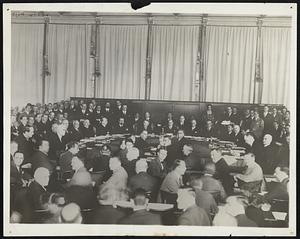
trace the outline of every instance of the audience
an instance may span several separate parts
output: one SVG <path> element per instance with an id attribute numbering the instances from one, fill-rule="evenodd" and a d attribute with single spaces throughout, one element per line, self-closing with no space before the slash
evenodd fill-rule
<path id="1" fill-rule="evenodd" d="M 244 110 L 244 117 L 237 107 L 227 107 L 224 116 L 220 117 L 210 104 L 204 114 L 194 117 L 169 112 L 163 122 L 147 113 L 133 112 L 129 105 L 118 100 L 114 106 L 108 101 L 103 107 L 94 100 L 89 101 L 81 100 L 62 101 L 52 104 L 27 104 L 24 109 L 12 109 L 11 124 L 10 172 L 11 206 L 10 218 L 13 223 L 33 222 L 46 223 L 145 224 L 159 225 L 163 224 L 174 225 L 178 209 L 184 210 L 178 219 L 178 225 L 250 226 L 264 226 L 262 209 L 252 210 L 257 198 L 265 205 L 272 205 L 277 200 L 288 201 L 289 163 L 290 112 L 285 108 L 273 107 L 271 114 L 267 105 L 259 115 L 258 108 Z M 149 201 L 155 203 L 161 202 L 172 204 L 174 210 L 168 210 L 169 218 L 164 218 L 164 212 L 149 212 Z M 211 148 L 211 157 L 205 153 L 196 141 L 206 141 Z M 131 213 L 117 205 L 118 200 L 128 203 L 134 208 Z M 278 182 L 265 182 L 263 174 L 274 174 Z M 120 145 L 119 136 L 110 137 L 111 134 L 128 134 L 133 133 Z M 98 144 L 97 137 L 92 144 L 81 139 L 104 135 Z M 153 141 L 153 133 L 161 135 L 159 145 Z M 241 147 L 245 147 L 246 155 L 233 153 Z M 70 179 L 67 183 L 60 173 L 70 173 Z M 219 138 L 232 142 L 232 147 L 221 142 Z M 237 158 L 237 163 L 231 164 L 227 157 Z M 244 195 L 245 199 L 235 195 L 239 189 Z M 52 187 L 52 181 L 61 187 L 61 191 L 56 187 Z M 263 220 L 254 220 L 255 215 L 260 215 Z M 264 195 L 256 194 L 262 190 L 268 191 Z M 233 174 L 238 183 L 234 187 Z M 225 206 L 220 206 L 222 202 L 226 202 Z M 190 136 L 201 136 L 196 139 Z M 47 211 L 41 214 L 40 209 Z M 184 186 L 189 188 L 181 191 Z M 133 198 L 128 202 L 129 195 Z M 221 123 L 226 120 L 226 126 Z"/>

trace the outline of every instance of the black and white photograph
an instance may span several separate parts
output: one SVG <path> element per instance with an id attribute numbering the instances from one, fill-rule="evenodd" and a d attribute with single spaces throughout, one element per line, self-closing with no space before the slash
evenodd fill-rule
<path id="1" fill-rule="evenodd" d="M 293 3 L 277 4 L 242 3 L 172 4 L 153 3 L 135 11 L 130 4 L 48 3 L 44 4 L 4 4 L 4 131 L 4 218 L 4 232 L 6 236 L 23 235 L 73 236 L 104 235 L 200 236 L 211 235 L 227 236 L 232 235 L 264 236 L 275 235 L 296 235 L 296 15 L 297 5 Z"/>

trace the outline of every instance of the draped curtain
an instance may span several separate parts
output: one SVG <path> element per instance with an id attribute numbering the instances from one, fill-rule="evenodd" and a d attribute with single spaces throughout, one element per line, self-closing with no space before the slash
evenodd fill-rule
<path id="1" fill-rule="evenodd" d="M 91 86 L 89 63 L 90 44 L 91 26 L 89 25 L 70 25 L 50 24 L 49 27 L 48 47 L 49 63 L 49 70 L 51 74 L 46 80 L 46 89 L 45 96 L 46 102 L 53 102 L 71 97 L 71 96 L 86 97 L 90 96 Z"/>
<path id="2" fill-rule="evenodd" d="M 43 54 L 43 44 L 44 24 L 12 24 L 11 27 L 11 94 L 11 102 L 12 106 L 19 106 L 23 107 L 28 102 L 32 103 L 33 102 L 37 103 L 42 101 L 42 76 Z"/>
<path id="3" fill-rule="evenodd" d="M 255 74 L 255 58 L 257 39 L 257 27 L 240 27 L 208 26 L 206 30 L 206 34 L 204 52 L 204 79 L 206 82 L 206 101 L 213 102 L 226 102 L 251 103 L 253 98 L 253 94 Z"/>
<path id="4" fill-rule="evenodd" d="M 186 101 L 193 100 L 193 85 L 196 75 L 196 65 L 198 45 L 199 26 L 153 26 L 153 46 L 152 65 L 151 88 L 150 98 L 157 100 L 184 100 Z"/>
<path id="5" fill-rule="evenodd" d="M 143 99 L 145 94 L 145 82 L 146 62 L 147 40 L 148 28 L 146 25 L 138 26 L 131 26 L 101 25 L 98 35 L 98 44 L 97 53 L 99 57 L 100 73 L 101 74 L 96 84 L 96 97 L 112 98 Z"/>
<path id="6" fill-rule="evenodd" d="M 262 57 L 263 61 L 262 70 L 263 85 L 262 94 L 262 103 L 278 104 L 282 104 L 288 105 L 290 96 L 289 92 L 290 88 L 290 75 L 291 67 L 290 69 L 291 47 L 291 28 L 280 28 L 262 27 Z"/>

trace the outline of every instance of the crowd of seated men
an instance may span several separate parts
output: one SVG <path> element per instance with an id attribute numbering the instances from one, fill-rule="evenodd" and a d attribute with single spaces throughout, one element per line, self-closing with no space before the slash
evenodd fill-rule
<path id="1" fill-rule="evenodd" d="M 266 105 L 261 113 L 256 109 L 246 109 L 242 116 L 236 107 L 228 107 L 221 120 L 215 116 L 212 105 L 208 105 L 206 111 L 199 117 L 187 119 L 182 114 L 177 121 L 170 113 L 159 122 L 154 122 L 149 111 L 142 117 L 138 112 L 134 112 L 118 100 L 114 108 L 107 102 L 103 108 L 93 100 L 88 103 L 74 100 L 46 105 L 28 105 L 22 110 L 13 109 L 11 117 L 10 176 L 10 202 L 11 222 L 20 223 L 70 223 L 133 224 L 225 226 L 266 226 L 265 211 L 270 210 L 275 200 L 287 201 L 289 196 L 288 192 L 289 170 L 289 112 L 285 107 L 280 110 L 273 108 L 271 113 Z M 191 145 L 185 135 L 192 136 L 213 137 L 234 142 L 239 146 L 245 147 L 246 153 L 242 156 L 245 166 L 242 171 L 236 172 L 228 165 L 219 149 L 212 150 L 210 158 L 205 160 L 197 156 L 195 146 Z M 117 152 L 112 152 L 110 145 L 104 145 L 96 156 L 88 159 L 79 149 L 78 140 L 85 138 L 108 134 L 130 134 L 121 144 Z M 146 140 L 149 133 L 161 134 L 160 141 L 157 147 L 157 156 L 149 161 L 142 156 L 150 148 Z M 148 208 L 148 202 L 172 204 L 173 209 L 165 213 L 159 213 Z M 131 208 L 121 208 L 115 204 L 119 201 L 131 201 Z M 275 175 L 278 181 L 271 184 L 266 182 L 264 175 Z M 93 172 L 105 171 L 101 181 L 93 180 Z M 202 173 L 188 177 L 188 169 L 196 169 Z M 58 179 L 63 174 L 70 174 L 68 180 L 62 184 Z M 171 138 L 164 134 L 174 134 L 176 138 Z M 268 191 L 263 195 L 259 194 L 263 191 Z"/>

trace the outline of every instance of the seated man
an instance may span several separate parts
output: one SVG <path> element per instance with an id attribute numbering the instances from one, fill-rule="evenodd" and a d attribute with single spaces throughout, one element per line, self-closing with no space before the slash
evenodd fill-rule
<path id="1" fill-rule="evenodd" d="M 174 121 L 172 119 L 168 120 L 168 121 L 167 125 L 163 127 L 164 133 L 167 134 L 171 134 L 176 135 L 177 131 L 177 127 L 174 125 Z"/>
<path id="2" fill-rule="evenodd" d="M 137 160 L 139 157 L 139 152 L 138 148 L 134 147 L 134 145 L 132 139 L 129 138 L 125 140 L 125 149 L 123 144 L 122 146 L 121 144 L 121 149 L 120 153 L 119 153 L 122 166 L 126 171 L 129 177 L 130 176 L 135 174 L 135 164 Z"/>
<path id="3" fill-rule="evenodd" d="M 275 175 L 279 182 L 272 182 L 272 186 L 270 188 L 269 186 L 270 190 L 267 194 L 264 195 L 264 199 L 269 202 L 274 199 L 284 200 L 288 200 L 289 198 L 288 190 L 289 176 L 289 169 L 285 167 L 276 167 L 274 176 Z"/>
<path id="4" fill-rule="evenodd" d="M 95 136 L 94 128 L 91 125 L 89 120 L 88 119 L 84 119 L 83 124 L 81 128 L 81 131 L 83 135 L 83 138 L 89 138 Z"/>
<path id="5" fill-rule="evenodd" d="M 193 146 L 190 144 L 185 144 L 182 151 L 184 156 L 184 161 L 186 162 L 186 166 L 188 170 L 197 170 L 202 171 L 205 163 L 204 159 L 200 158 L 199 155 L 196 154 L 196 152 L 194 152 Z"/>
<path id="6" fill-rule="evenodd" d="M 49 170 L 47 168 L 39 167 L 41 168 L 37 168 L 34 173 L 34 181 L 30 183 L 28 190 L 28 194 L 27 192 L 29 202 L 30 202 L 32 207 L 34 210 L 41 209 L 42 209 L 42 207 L 40 199 L 43 194 L 47 193 L 47 191 L 46 187 L 48 186 L 50 174 Z"/>
<path id="7" fill-rule="evenodd" d="M 33 173 L 37 168 L 42 167 L 47 168 L 49 171 L 51 175 L 54 169 L 54 165 L 56 165 L 56 162 L 50 161 L 48 154 L 50 146 L 49 145 L 49 141 L 42 139 L 43 140 L 38 140 L 37 144 L 38 148 L 38 152 L 37 150 L 33 155 L 31 159 L 32 165 L 32 167 Z"/>
<path id="8" fill-rule="evenodd" d="M 72 162 L 72 158 L 79 152 L 79 148 L 78 143 L 77 143 L 73 141 L 67 144 L 67 151 L 61 154 L 60 156 L 59 163 L 60 169 L 62 173 L 73 170 L 72 169 L 71 162 Z"/>
<path id="9" fill-rule="evenodd" d="M 245 143 L 244 141 L 244 137 L 240 130 L 240 126 L 236 124 L 233 127 L 233 141 L 237 146 L 242 147 L 243 147 Z"/>
<path id="10" fill-rule="evenodd" d="M 92 215 L 91 219 L 91 223 L 96 224 L 117 224 L 119 220 L 126 216 L 126 215 L 125 211 L 121 209 L 116 207 L 115 204 L 116 201 L 127 201 L 128 199 L 128 195 L 124 192 L 126 191 L 122 190 L 112 187 L 108 187 L 105 185 L 101 185 L 99 188 L 97 199 L 98 199 L 99 204 L 95 209 Z"/>
<path id="11" fill-rule="evenodd" d="M 105 182 L 104 183 L 108 186 L 115 187 L 119 189 L 126 189 L 127 185 L 128 175 L 125 169 L 121 166 L 121 162 L 119 157 L 111 157 L 109 161 L 109 167 L 112 172 L 113 172 L 111 177 Z"/>
<path id="12" fill-rule="evenodd" d="M 70 203 L 63 207 L 61 211 L 60 218 L 61 223 L 66 223 L 71 224 L 69 223 L 76 224 L 81 224 L 83 219 L 81 213 L 80 207 L 76 204 L 74 203 Z"/>
<path id="13" fill-rule="evenodd" d="M 150 146 L 147 141 L 146 142 L 148 136 L 148 132 L 145 130 L 143 130 L 140 135 L 140 138 L 137 138 L 137 139 L 135 143 L 135 147 L 139 149 L 141 155 L 145 154 L 144 153 Z"/>
<path id="14" fill-rule="evenodd" d="M 147 209 L 148 200 L 146 192 L 144 189 L 137 189 L 134 194 L 133 200 L 133 211 L 131 214 L 124 218 L 119 221 L 120 224 L 144 225 L 162 225 L 162 223 L 161 218 L 159 214 L 155 214 L 151 212 L 150 213 Z"/>
<path id="15" fill-rule="evenodd" d="M 167 203 L 176 204 L 177 195 L 178 189 L 184 186 L 183 184 L 182 177 L 185 173 L 186 169 L 186 165 L 184 161 L 182 160 L 176 159 L 174 162 L 173 166 L 173 170 L 169 173 L 166 176 L 162 183 L 160 188 L 161 196 L 162 201 Z"/>
<path id="16" fill-rule="evenodd" d="M 159 181 L 155 178 L 147 173 L 148 165 L 146 159 L 141 159 L 136 162 L 136 168 L 135 166 L 136 174 L 129 178 L 128 183 L 128 187 L 133 193 L 136 189 L 141 188 L 145 190 L 145 191 L 151 195 L 151 201 L 155 201 L 157 196 L 158 190 L 158 183 Z"/>
<path id="17" fill-rule="evenodd" d="M 221 182 L 213 177 L 214 176 L 216 172 L 216 168 L 214 163 L 207 163 L 204 168 L 204 174 L 201 178 L 201 180 L 203 184 L 203 189 L 201 190 L 211 193 L 214 197 L 217 203 L 220 202 L 224 201 L 226 197 L 226 195 L 225 191 Z"/>
<path id="18" fill-rule="evenodd" d="M 214 128 L 212 120 L 207 120 L 206 123 L 206 125 L 204 129 L 202 130 L 201 135 L 203 137 L 209 138 L 212 137 L 217 137 L 218 135 L 216 129 Z"/>
<path id="19" fill-rule="evenodd" d="M 182 152 L 184 145 L 188 144 L 187 143 L 187 139 L 185 137 L 185 133 L 183 129 L 179 129 L 177 133 L 177 137 L 173 139 L 172 140 L 172 146 L 173 144 L 176 149 L 176 151 L 177 157 L 178 155 L 181 159 L 181 155 L 183 158 L 183 150 Z"/>
<path id="20" fill-rule="evenodd" d="M 113 131 L 112 129 L 113 134 L 125 134 L 129 132 L 129 130 L 127 126 L 125 124 L 125 119 L 122 117 L 120 117 L 117 124 L 113 129 Z"/>
<path id="21" fill-rule="evenodd" d="M 178 225 L 182 225 L 201 226 L 210 226 L 211 224 L 209 217 L 206 212 L 203 208 L 197 206 L 195 200 L 195 195 L 193 195 L 193 192 L 190 192 L 186 189 L 179 189 L 178 192 L 177 204 L 179 209 L 183 210 L 183 213 L 179 216 L 178 221 Z"/>
<path id="22" fill-rule="evenodd" d="M 166 164 L 165 160 L 167 156 L 167 150 L 163 149 L 165 148 L 160 148 L 158 151 L 157 156 L 156 158 L 151 160 L 149 164 L 148 171 L 148 173 L 154 177 L 156 177 L 160 181 L 164 180 L 163 179 L 166 175 Z"/>
<path id="23" fill-rule="evenodd" d="M 222 156 L 222 151 L 219 149 L 215 149 L 211 151 L 211 158 L 212 160 L 215 164 L 216 168 L 216 172 L 215 177 L 221 181 L 223 185 L 225 191 L 227 195 L 231 195 L 233 192 L 234 184 L 234 180 L 232 176 L 230 174 L 231 171 L 230 168 L 223 157 Z"/>
<path id="24" fill-rule="evenodd" d="M 195 178 L 197 179 L 192 180 L 191 185 L 195 192 L 195 195 L 196 205 L 201 208 L 205 210 L 210 219 L 212 219 L 214 215 L 218 212 L 218 207 L 215 201 L 215 200 L 211 194 L 207 192 L 202 190 L 203 186 L 203 184 L 200 178 Z"/>
<path id="25" fill-rule="evenodd" d="M 253 153 L 249 153 L 244 156 L 244 161 L 247 167 L 244 173 L 242 174 L 236 174 L 235 177 L 247 183 L 249 182 L 262 181 L 263 179 L 263 173 L 261 168 L 255 161 L 255 156 Z"/>

